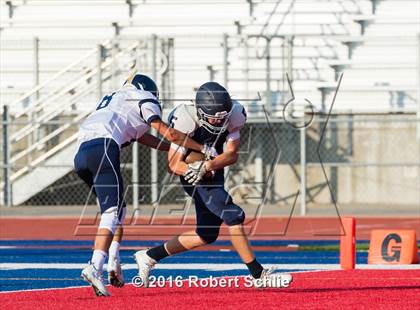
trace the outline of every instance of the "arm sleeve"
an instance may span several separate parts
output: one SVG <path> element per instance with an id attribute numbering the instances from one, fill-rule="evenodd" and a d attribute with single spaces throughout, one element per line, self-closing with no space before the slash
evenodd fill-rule
<path id="1" fill-rule="evenodd" d="M 235 102 L 232 113 L 230 121 L 227 129 L 229 133 L 226 139 L 228 141 L 232 141 L 236 140 L 240 138 L 240 132 L 241 128 L 245 125 L 247 117 L 247 115 L 245 109 L 242 105 L 237 102 Z"/>
<path id="2" fill-rule="evenodd" d="M 140 113 L 143 119 L 150 125 L 152 121 L 156 120 L 157 119 L 161 119 L 161 109 L 159 104 L 157 100 L 151 99 L 144 99 L 139 102 L 140 108 Z"/>
<path id="3" fill-rule="evenodd" d="M 195 129 L 196 125 L 194 121 L 188 112 L 185 106 L 181 105 L 171 112 L 168 119 L 170 126 L 189 136 L 191 136 Z M 181 146 L 171 142 L 171 148 L 185 155 L 187 152 L 187 148 Z"/>
<path id="4" fill-rule="evenodd" d="M 233 132 L 232 132 L 228 134 L 227 139 L 227 141 L 231 141 L 238 140 L 240 137 L 240 130 L 238 130 Z"/>

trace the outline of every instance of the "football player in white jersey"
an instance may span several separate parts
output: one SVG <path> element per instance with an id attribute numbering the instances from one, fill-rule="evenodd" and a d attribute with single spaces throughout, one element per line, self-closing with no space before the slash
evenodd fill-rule
<path id="1" fill-rule="evenodd" d="M 193 249 L 214 242 L 218 238 L 220 226 L 223 222 L 228 226 L 232 243 L 242 260 L 247 266 L 252 277 L 259 283 L 269 286 L 279 285 L 279 281 L 270 281 L 271 278 L 284 277 L 290 281 L 292 276 L 285 274 L 281 275 L 273 274 L 273 269 L 264 269 L 255 257 L 243 228 L 245 217 L 244 211 L 233 202 L 232 198 L 224 188 L 224 168 L 237 162 L 240 145 L 240 130 L 245 124 L 247 115 L 243 106 L 238 101 L 232 101 L 226 89 L 218 83 L 209 82 L 202 85 L 197 92 L 195 106 L 180 105 L 170 115 L 171 126 L 187 134 L 198 142 L 213 145 L 219 154 L 214 159 L 187 164 L 185 159 L 191 151 L 186 147 L 172 144 L 168 153 L 169 169 L 175 174 L 180 176 L 180 180 L 185 190 L 195 200 L 196 218 L 196 230 L 186 232 L 174 238 L 159 246 L 146 250 L 136 252 L 135 257 L 139 270 L 138 275 L 146 288 L 149 283 L 149 273 L 156 263 L 165 257 Z"/>
<path id="2" fill-rule="evenodd" d="M 122 225 L 126 212 L 124 198 L 124 189 L 120 169 L 120 149 L 136 141 L 161 151 L 168 151 L 170 145 L 147 133 L 150 128 L 154 128 L 167 140 L 177 145 L 181 145 L 204 153 L 209 157 L 212 153 L 212 148 L 198 143 L 179 130 L 169 127 L 161 120 L 161 108 L 158 100 L 159 96 L 158 89 L 153 80 L 144 75 L 136 74 L 127 80 L 123 87 L 111 94 L 104 97 L 92 114 L 81 124 L 78 137 L 79 148 L 74 160 L 75 169 L 80 178 L 91 188 L 98 198 L 101 210 L 101 219 L 95 241 L 94 250 L 90 264 L 82 272 L 82 277 L 91 284 L 97 296 L 108 296 L 109 293 L 102 279 L 103 266 L 109 252 L 108 270 L 110 283 L 115 286 L 120 287 L 124 284 L 119 259 L 119 246 L 122 236 Z"/>

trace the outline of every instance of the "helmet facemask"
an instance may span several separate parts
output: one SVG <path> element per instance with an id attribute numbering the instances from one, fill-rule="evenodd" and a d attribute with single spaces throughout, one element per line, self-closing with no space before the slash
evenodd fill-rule
<path id="1" fill-rule="evenodd" d="M 199 124 L 212 134 L 220 134 L 224 132 L 227 128 L 229 120 L 231 113 L 231 111 L 227 112 L 227 111 L 218 112 L 214 115 L 205 113 L 201 108 L 197 108 L 197 112 L 199 120 Z M 211 124 L 208 119 L 213 119 L 220 120 L 220 122 L 216 125 Z"/>
<path id="2" fill-rule="evenodd" d="M 226 131 L 232 110 L 232 102 L 229 94 L 225 88 L 216 82 L 207 82 L 199 87 L 197 91 L 195 103 L 200 126 L 204 127 L 210 134 L 219 134 Z"/>

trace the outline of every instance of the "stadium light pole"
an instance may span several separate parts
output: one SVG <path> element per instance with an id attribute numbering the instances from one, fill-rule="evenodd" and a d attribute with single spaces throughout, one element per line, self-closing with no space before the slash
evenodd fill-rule
<path id="1" fill-rule="evenodd" d="M 39 39 L 38 37 L 34 37 L 33 42 L 33 87 L 34 87 L 38 86 L 39 82 L 40 75 L 39 72 Z M 36 91 L 35 94 L 35 99 L 38 100 L 39 98 L 39 91 Z"/>
<path id="2" fill-rule="evenodd" d="M 266 100 L 266 106 L 268 111 L 271 112 L 272 108 L 271 88 L 271 57 L 270 53 L 271 45 L 271 38 L 267 37 L 266 40 L 267 47 L 266 50 Z"/>
<path id="3" fill-rule="evenodd" d="M 245 98 L 249 99 L 249 70 L 250 72 L 249 65 L 249 52 L 248 35 L 245 35 L 244 40 L 244 61 L 245 59 L 244 67 L 244 71 L 245 77 L 244 82 L 245 94 Z"/>
<path id="4" fill-rule="evenodd" d="M 290 79 L 293 83 L 293 62 L 294 44 L 294 36 L 288 36 L 286 37 L 287 47 L 287 69 L 290 76 Z"/>
<path id="5" fill-rule="evenodd" d="M 132 148 L 132 182 L 133 190 L 132 194 L 133 204 L 133 208 L 134 210 L 138 210 L 139 202 L 139 147 L 138 143 L 133 143 Z M 141 72 L 141 61 L 140 50 L 138 50 L 138 52 L 136 60 L 136 68 L 135 68 L 137 72 Z M 143 41 L 139 40 L 138 44 L 138 48 L 142 46 L 142 42 Z"/>
<path id="6" fill-rule="evenodd" d="M 256 153 L 254 161 L 255 169 L 255 176 L 254 178 L 258 188 L 261 195 L 265 192 L 265 188 L 264 187 L 268 185 L 264 183 L 264 170 L 263 165 L 264 167 L 262 153 L 263 153 L 262 149 L 263 149 L 262 143 L 262 139 L 258 139 Z"/>
<path id="7" fill-rule="evenodd" d="M 228 34 L 225 33 L 223 36 L 223 58 L 223 75 L 224 73 L 223 79 L 224 87 L 227 88 L 228 88 L 228 65 L 229 65 L 228 61 L 229 53 L 228 38 Z"/>
<path id="8" fill-rule="evenodd" d="M 34 37 L 33 42 L 33 87 L 37 87 L 38 86 L 40 81 L 39 62 L 39 39 L 38 37 Z M 36 136 L 39 135 L 40 130 L 38 129 L 32 133 L 28 136 L 28 145 L 32 145 L 36 140 Z M 29 115 L 29 121 L 33 126 L 36 124 L 33 124 L 34 120 L 34 114 L 32 108 L 31 111 Z M 27 164 L 29 167 L 32 160 L 32 158 L 31 153 L 29 153 L 27 157 Z M 39 100 L 39 91 L 36 91 L 34 95 L 35 95 L 34 98 L 36 102 Z"/>
<path id="9" fill-rule="evenodd" d="M 420 142 L 420 34 L 419 32 L 417 39 L 417 138 Z"/>
<path id="10" fill-rule="evenodd" d="M 300 130 L 300 167 L 301 171 L 300 184 L 300 215 L 305 217 L 306 213 L 306 129 L 304 125 Z M 303 122 L 305 122 L 305 118 L 303 118 Z"/>
<path id="11" fill-rule="evenodd" d="M 208 65 L 207 68 L 207 69 L 209 73 L 209 79 L 210 81 L 214 81 L 215 77 L 215 71 L 212 65 Z"/>
<path id="12" fill-rule="evenodd" d="M 157 203 L 158 197 L 158 151 L 155 149 L 151 149 L 151 200 L 152 204 Z M 151 38 L 152 44 L 152 76 L 153 80 L 157 83 L 157 64 L 156 60 L 157 52 L 157 37 L 154 33 Z M 152 134 L 157 137 L 157 131 L 154 129 L 152 129 Z"/>
<path id="13" fill-rule="evenodd" d="M 222 42 L 223 49 L 223 81 L 224 87 L 228 89 L 228 72 L 229 60 L 228 62 L 229 56 L 229 38 L 227 33 L 223 33 L 223 44 Z M 229 172 L 229 167 L 225 167 L 224 171 L 225 183 L 226 185 L 228 180 Z"/>
<path id="14" fill-rule="evenodd" d="M 418 33 L 417 42 L 417 130 L 418 150 L 420 156 L 420 33 Z M 417 181 L 419 190 L 420 188 L 420 168 L 418 165 Z M 419 192 L 419 204 L 420 202 L 420 190 Z"/>
<path id="15" fill-rule="evenodd" d="M 3 175 L 4 179 L 3 198 L 5 206 L 10 207 L 12 203 L 11 198 L 10 173 L 10 152 L 9 147 L 10 145 L 8 128 L 9 130 L 9 113 L 7 105 L 3 105 L 3 162 Z"/>
<path id="16" fill-rule="evenodd" d="M 97 93 L 98 101 L 100 101 L 102 97 L 102 71 L 103 51 L 103 47 L 100 43 L 97 47 Z"/>

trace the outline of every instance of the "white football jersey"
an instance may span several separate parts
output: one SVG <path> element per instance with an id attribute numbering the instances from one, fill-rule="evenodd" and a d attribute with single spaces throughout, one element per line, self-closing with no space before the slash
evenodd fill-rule
<path id="1" fill-rule="evenodd" d="M 200 127 L 200 123 L 199 123 L 196 109 L 194 105 L 181 104 L 170 113 L 168 120 L 172 127 L 186 134 L 194 139 L 198 142 L 204 144 L 212 144 L 212 139 L 210 136 L 216 137 L 218 135 L 209 135 L 203 127 Z M 237 101 L 233 100 L 232 112 L 229 118 L 225 132 L 221 135 L 222 137 L 217 143 L 216 148 L 220 155 L 220 147 L 217 146 L 226 142 L 236 140 L 240 138 L 240 130 L 246 124 L 247 115 L 244 107 Z M 176 144 L 172 143 L 170 147 L 186 155 L 187 149 Z"/>
<path id="2" fill-rule="evenodd" d="M 83 142 L 98 138 L 112 138 L 121 147 L 129 144 L 137 140 L 149 130 L 151 122 L 156 119 L 161 119 L 161 109 L 159 103 L 154 95 L 150 92 L 139 90 L 131 85 L 127 85 L 115 92 L 104 97 L 97 107 L 95 111 L 88 116 L 81 125 L 79 130 L 78 139 L 79 146 Z"/>

